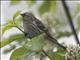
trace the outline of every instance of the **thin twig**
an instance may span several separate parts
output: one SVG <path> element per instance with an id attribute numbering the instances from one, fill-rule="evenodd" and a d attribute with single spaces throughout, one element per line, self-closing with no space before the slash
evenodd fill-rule
<path id="1" fill-rule="evenodd" d="M 52 59 L 43 49 L 42 52 L 51 60 L 52 60 Z"/>
<path id="2" fill-rule="evenodd" d="M 13 20 L 13 24 L 15 24 L 16 26 L 15 27 L 19 29 L 21 32 L 25 34 L 25 33 L 22 29 L 18 27 L 16 23 L 14 19 Z"/>
<path id="3" fill-rule="evenodd" d="M 66 14 L 69 22 L 72 29 L 72 31 L 74 35 L 76 42 L 76 43 L 80 45 L 80 43 L 75 29 L 72 21 L 72 16 L 71 18 L 70 12 L 65 1 L 66 0 L 62 0 L 62 3 Z"/>
<path id="4" fill-rule="evenodd" d="M 21 31 L 21 32 L 25 34 L 25 33 L 22 29 L 17 26 L 14 26 Z"/>

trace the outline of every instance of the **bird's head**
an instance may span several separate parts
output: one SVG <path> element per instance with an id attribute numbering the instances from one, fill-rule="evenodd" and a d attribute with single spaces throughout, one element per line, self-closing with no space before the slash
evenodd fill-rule
<path id="1" fill-rule="evenodd" d="M 21 15 L 24 21 L 25 20 L 33 20 L 35 18 L 33 14 L 29 12 L 26 12 L 22 14 Z"/>
<path id="2" fill-rule="evenodd" d="M 33 15 L 33 14 L 29 12 L 24 12 L 26 13 L 22 13 L 21 16 L 24 17 L 32 17 Z"/>

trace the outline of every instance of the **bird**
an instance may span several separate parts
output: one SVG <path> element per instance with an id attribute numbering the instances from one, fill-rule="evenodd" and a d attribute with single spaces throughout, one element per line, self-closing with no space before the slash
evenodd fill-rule
<path id="1" fill-rule="evenodd" d="M 23 22 L 24 32 L 26 36 L 27 34 L 27 37 L 31 39 L 32 38 L 37 36 L 42 33 L 44 33 L 42 32 L 46 29 L 43 23 L 38 19 L 31 13 L 30 12 L 26 12 L 20 15 L 23 17 Z"/>
<path id="2" fill-rule="evenodd" d="M 50 33 L 49 34 L 48 28 L 46 28 L 44 24 L 31 13 L 30 12 L 26 12 L 21 14 L 23 22 L 24 31 L 25 35 L 26 36 L 31 39 L 41 34 L 41 33 L 45 33 L 46 37 L 52 42 L 56 44 L 66 50 L 66 47 L 62 46 L 64 45 L 59 44 L 57 40 L 55 38 L 54 39 Z"/>
<path id="3" fill-rule="evenodd" d="M 21 15 L 23 19 L 23 23 L 24 31 L 25 35 L 27 35 L 27 37 L 31 39 L 32 38 L 42 33 L 44 33 L 49 37 L 55 40 L 57 39 L 54 39 L 51 35 L 48 30 L 42 22 L 38 19 L 31 13 L 30 12 L 26 12 L 22 14 Z"/>

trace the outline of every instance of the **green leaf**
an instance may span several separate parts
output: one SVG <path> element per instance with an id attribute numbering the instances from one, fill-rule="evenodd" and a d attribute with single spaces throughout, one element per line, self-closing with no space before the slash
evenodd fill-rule
<path id="1" fill-rule="evenodd" d="M 16 26 L 14 25 L 16 24 L 10 24 L 12 23 L 8 24 L 5 24 L 3 28 L 2 29 L 2 34 L 3 34 L 10 29 Z"/>
<path id="2" fill-rule="evenodd" d="M 56 1 L 44 1 L 39 8 L 39 12 L 41 15 L 47 12 L 49 12 L 54 13 L 56 10 Z"/>
<path id="3" fill-rule="evenodd" d="M 25 53 L 29 51 L 24 47 L 21 47 L 19 48 L 14 51 L 13 52 L 11 55 L 9 60 L 17 60 L 18 57 L 25 54 Z"/>
<path id="4" fill-rule="evenodd" d="M 17 24 L 14 24 L 13 20 L 6 20 L 6 23 L 2 25 L 2 34 L 3 34 L 7 31 L 14 27 L 19 26 L 17 27 L 21 27 L 21 25 L 22 21 L 19 19 L 15 20 L 15 22 Z"/>
<path id="5" fill-rule="evenodd" d="M 25 59 L 29 60 L 33 60 L 32 56 L 34 56 L 34 54 L 33 53 L 29 51 L 29 52 L 26 53 L 18 57 L 17 56 L 17 60 L 27 60 Z"/>
<path id="6" fill-rule="evenodd" d="M 11 0 L 10 3 L 10 5 L 16 5 L 20 3 L 22 1 L 20 0 Z"/>
<path id="7" fill-rule="evenodd" d="M 1 48 L 9 44 L 14 41 L 23 39 L 24 38 L 25 38 L 23 34 L 16 34 L 12 35 L 7 38 L 3 39 L 0 43 L 1 44 L 0 48 Z"/>
<path id="8" fill-rule="evenodd" d="M 10 52 L 17 47 L 15 45 L 11 45 L 10 47 L 4 49 L 3 52 L 5 54 L 9 53 Z"/>
<path id="9" fill-rule="evenodd" d="M 45 13 L 45 12 L 49 12 L 51 3 L 50 1 L 44 1 L 39 8 L 39 12 L 41 15 Z"/>
<path id="10" fill-rule="evenodd" d="M 54 53 L 53 57 L 54 55 L 53 60 L 61 60 L 59 59 L 64 60 L 65 60 L 65 56 L 62 56 L 57 53 Z"/>
<path id="11" fill-rule="evenodd" d="M 39 51 L 43 48 L 44 44 L 44 34 L 42 34 L 38 36 L 31 39 L 31 41 L 28 41 L 25 46 L 26 48 L 27 46 L 30 50 L 38 52 Z"/>
<path id="12" fill-rule="evenodd" d="M 70 32 L 58 32 L 57 35 L 58 33 L 57 38 L 66 37 L 67 36 L 68 37 L 72 35 L 74 33 Z"/>
<path id="13" fill-rule="evenodd" d="M 51 12 L 53 14 L 56 12 L 57 6 L 56 0 L 55 1 L 51 1 L 50 13 Z"/>
<path id="14" fill-rule="evenodd" d="M 57 53 L 64 54 L 67 52 L 63 49 L 59 47 L 58 46 L 58 50 Z"/>
<path id="15" fill-rule="evenodd" d="M 17 16 L 18 17 L 21 13 L 21 11 L 20 10 L 16 12 L 13 17 L 13 20 L 15 20 Z"/>
<path id="16" fill-rule="evenodd" d="M 57 52 L 54 52 L 50 51 L 49 54 L 52 59 L 53 60 L 65 60 L 65 51 L 62 49 L 60 48 L 59 47 Z"/>

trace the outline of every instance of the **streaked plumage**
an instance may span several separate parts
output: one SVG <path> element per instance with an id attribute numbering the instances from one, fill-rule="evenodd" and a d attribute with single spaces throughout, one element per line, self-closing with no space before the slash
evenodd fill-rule
<path id="1" fill-rule="evenodd" d="M 24 32 L 26 36 L 26 33 L 28 38 L 32 38 L 42 33 L 43 32 L 44 32 L 50 41 L 58 45 L 64 49 L 66 50 L 66 48 L 60 44 L 59 44 L 55 38 L 53 38 L 49 32 L 42 23 L 43 22 L 39 21 L 36 17 L 35 19 L 35 15 L 34 17 L 33 14 L 28 12 L 21 14 L 23 18 L 23 22 Z"/>
<path id="2" fill-rule="evenodd" d="M 27 12 L 22 14 L 21 14 L 23 18 L 23 25 L 25 34 L 27 34 L 27 37 L 32 38 L 42 33 L 45 28 L 41 21 L 40 21 L 36 18 L 34 17 L 32 13 Z"/>

